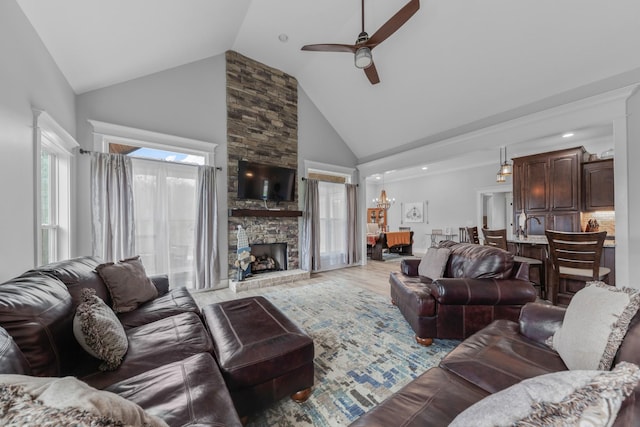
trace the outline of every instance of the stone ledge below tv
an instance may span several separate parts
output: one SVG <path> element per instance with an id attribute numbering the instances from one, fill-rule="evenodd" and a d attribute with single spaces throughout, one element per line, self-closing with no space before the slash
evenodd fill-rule
<path id="1" fill-rule="evenodd" d="M 298 217 L 302 216 L 302 211 L 296 210 L 277 210 L 255 209 L 229 209 L 228 215 L 231 217 L 251 217 L 249 216 L 258 217 Z"/>

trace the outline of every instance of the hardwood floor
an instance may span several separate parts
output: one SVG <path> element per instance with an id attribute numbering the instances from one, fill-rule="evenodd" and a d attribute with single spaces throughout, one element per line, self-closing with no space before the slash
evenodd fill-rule
<path id="1" fill-rule="evenodd" d="M 347 281 L 352 284 L 383 296 L 389 297 L 389 274 L 393 271 L 399 271 L 400 267 L 400 259 L 392 261 L 376 261 L 368 260 L 367 265 L 363 266 L 357 266 L 317 273 L 313 273 L 309 279 L 286 284 L 235 293 L 231 290 L 227 288 L 218 290 L 192 291 L 199 304 L 203 304 L 236 299 L 250 296 L 259 295 L 270 290 L 294 287 L 334 280 L 341 281 Z"/>

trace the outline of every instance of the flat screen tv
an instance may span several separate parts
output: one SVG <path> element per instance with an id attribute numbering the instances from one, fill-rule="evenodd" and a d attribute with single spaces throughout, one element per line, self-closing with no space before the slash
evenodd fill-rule
<path id="1" fill-rule="evenodd" d="M 246 161 L 239 161 L 238 178 L 238 199 L 252 199 L 274 201 L 292 201 L 296 198 L 294 194 L 295 188 L 296 170 L 282 167 L 262 164 Z"/>

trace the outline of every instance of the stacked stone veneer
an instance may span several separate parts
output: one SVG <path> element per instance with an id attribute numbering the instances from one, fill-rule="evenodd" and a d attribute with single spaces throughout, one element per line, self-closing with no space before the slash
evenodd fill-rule
<path id="1" fill-rule="evenodd" d="M 232 51 L 227 51 L 226 56 L 226 71 L 228 170 L 228 201 L 229 209 L 264 209 L 264 202 L 257 200 L 238 200 L 237 195 L 238 160 L 244 160 L 297 169 L 298 160 L 297 119 L 297 80 L 288 74 L 250 59 Z M 288 246 L 288 269 L 299 268 L 299 249 L 298 245 L 299 225 L 299 217 L 229 217 L 228 223 L 229 245 L 229 278 L 236 277 L 234 263 L 236 259 L 237 239 L 236 235 L 237 225 L 242 225 L 247 231 L 249 243 L 265 243 L 286 242 Z M 296 182 L 294 202 L 280 202 L 278 207 L 284 210 L 298 210 L 298 187 Z M 274 202 L 268 202 L 269 207 L 275 207 Z"/>

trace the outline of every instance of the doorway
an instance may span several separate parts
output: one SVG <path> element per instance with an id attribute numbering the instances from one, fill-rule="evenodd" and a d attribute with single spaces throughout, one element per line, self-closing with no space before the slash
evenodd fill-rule
<path id="1" fill-rule="evenodd" d="M 477 223 L 479 228 L 498 229 L 506 228 L 507 232 L 507 239 L 513 238 L 513 195 L 511 187 L 499 186 L 482 188 L 477 191 Z M 480 232 L 480 236 L 482 239 L 482 233 Z"/>

